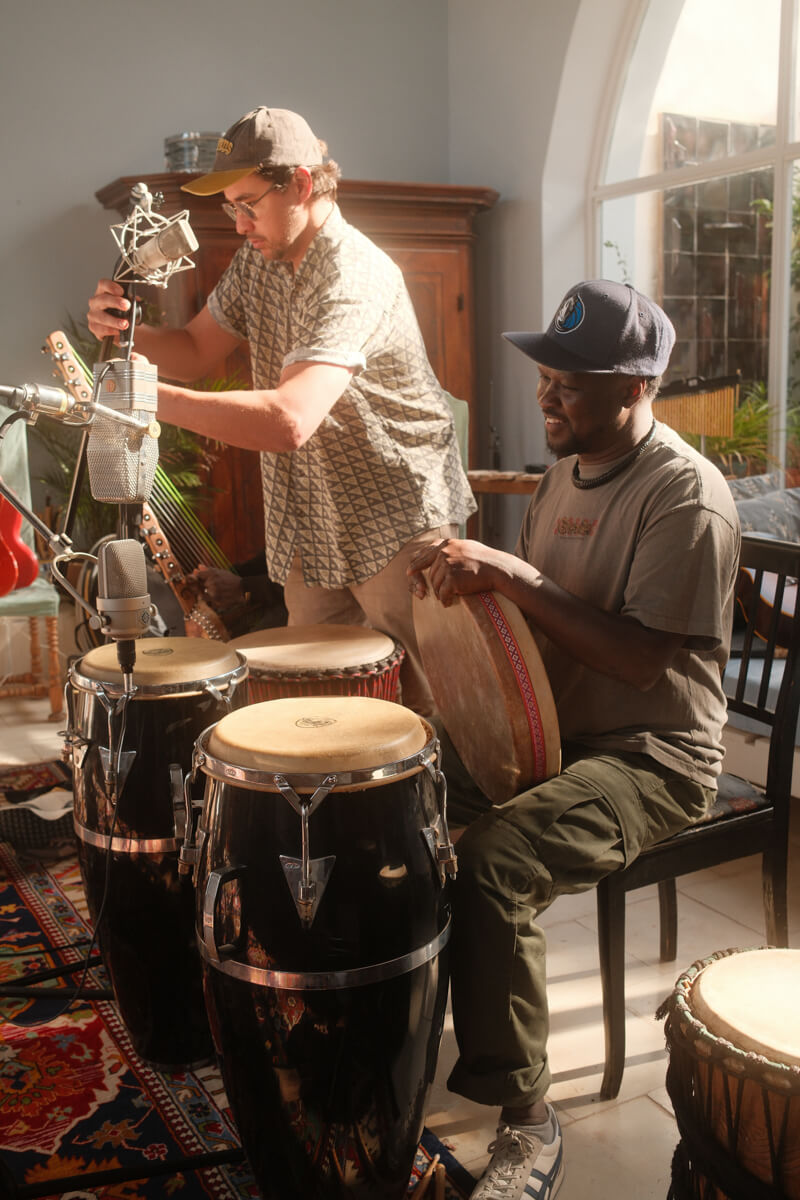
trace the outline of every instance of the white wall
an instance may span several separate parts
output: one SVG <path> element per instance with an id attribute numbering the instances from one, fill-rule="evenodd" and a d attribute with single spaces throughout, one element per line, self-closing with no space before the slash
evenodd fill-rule
<path id="1" fill-rule="evenodd" d="M 496 207 L 477 221 L 480 232 L 477 285 L 479 320 L 480 400 L 479 456 L 488 467 L 489 426 L 498 430 L 503 469 L 522 469 L 526 463 L 542 461 L 544 450 L 540 418 L 535 403 L 535 367 L 500 336 L 504 330 L 540 328 L 543 261 L 541 196 L 543 173 L 553 115 L 570 34 L 580 0 L 533 0 L 449 0 L 450 182 L 491 186 L 501 194 Z"/>
<path id="2" fill-rule="evenodd" d="M 23 4 L 5 3 L 0 21 L 2 125 L 0 139 L 3 185 L 0 194 L 0 383 L 47 382 L 50 374 L 38 352 L 46 333 L 62 326 L 66 314 L 81 318 L 97 277 L 111 272 L 117 253 L 108 226 L 119 218 L 102 210 L 93 193 L 119 176 L 163 171 L 163 138 L 185 130 L 223 130 L 247 110 L 261 103 L 302 111 L 349 177 L 448 182 L 447 9 L 444 0 L 241 0 L 229 6 L 205 0 L 30 0 Z"/>
<path id="3" fill-rule="evenodd" d="M 6 5 L 0 23 L 2 40 L 0 161 L 5 165 L 0 208 L 0 383 L 47 382 L 49 372 L 37 351 L 44 336 L 70 316 L 81 318 L 97 277 L 109 273 L 117 254 L 108 226 L 115 219 L 95 201 L 94 192 L 119 176 L 163 170 L 163 138 L 182 130 L 223 128 L 258 102 L 293 108 L 305 114 L 350 178 L 395 179 L 494 187 L 501 195 L 494 210 L 477 218 L 480 409 L 475 441 L 480 465 L 490 466 L 490 426 L 500 434 L 500 466 L 509 469 L 547 460 L 532 364 L 500 337 L 503 330 L 546 326 L 561 294 L 586 271 L 585 188 L 607 82 L 626 17 L 642 0 L 322 0 L 242 0 L 225 10 L 210 0 L 140 0 L 134 7 L 119 0 L 30 0 L 24 5 Z M 513 534 L 523 502 L 504 503 Z"/>

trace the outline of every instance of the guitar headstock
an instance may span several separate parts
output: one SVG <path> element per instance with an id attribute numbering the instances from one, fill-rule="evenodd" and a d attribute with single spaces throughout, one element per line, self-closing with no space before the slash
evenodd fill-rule
<path id="1" fill-rule="evenodd" d="M 65 334 L 60 331 L 54 331 L 46 339 L 41 352 L 50 354 L 56 367 L 54 374 L 60 376 L 73 397 L 78 404 L 88 404 L 92 396 L 92 384 Z"/>

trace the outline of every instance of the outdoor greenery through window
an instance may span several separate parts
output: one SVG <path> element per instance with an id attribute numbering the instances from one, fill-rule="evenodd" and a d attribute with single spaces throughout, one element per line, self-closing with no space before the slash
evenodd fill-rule
<path id="1" fill-rule="evenodd" d="M 689 428 L 680 431 L 732 475 L 765 473 L 782 466 L 800 472 L 800 147 L 798 141 L 797 0 L 651 0 L 643 5 L 592 199 L 596 258 L 601 275 L 630 282 L 659 300 L 676 326 L 677 343 L 666 382 L 741 380 L 726 436 L 703 436 Z"/>

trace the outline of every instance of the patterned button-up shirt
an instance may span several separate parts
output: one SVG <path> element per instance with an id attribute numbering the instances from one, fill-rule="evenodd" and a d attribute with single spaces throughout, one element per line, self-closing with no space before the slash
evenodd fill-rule
<path id="1" fill-rule="evenodd" d="M 438 525 L 463 522 L 476 508 L 463 470 L 449 403 L 431 368 L 401 271 L 383 251 L 347 223 L 336 206 L 311 244 L 296 273 L 287 262 L 269 262 L 246 242 L 238 251 L 209 298 L 209 309 L 216 322 L 249 343 L 254 388 L 276 388 L 284 367 L 297 362 L 323 362 L 350 367 L 354 373 L 348 386 L 308 442 L 293 452 L 261 454 L 267 564 L 271 578 L 283 584 L 295 554 L 301 554 L 305 583 L 331 588 L 362 582 L 377 573 L 413 535 Z"/>

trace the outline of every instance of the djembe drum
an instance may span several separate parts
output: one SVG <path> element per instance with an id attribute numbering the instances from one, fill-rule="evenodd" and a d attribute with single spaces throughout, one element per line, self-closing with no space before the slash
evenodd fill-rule
<path id="1" fill-rule="evenodd" d="M 800 950 L 762 949 L 721 952 L 694 964 L 677 982 L 674 992 L 665 1006 L 668 1055 L 667 1085 L 681 1136 L 675 1153 L 670 1197 L 676 1200 L 764 1200 L 777 1197 L 800 1198 L 800 1023 L 797 1015 L 800 992 Z"/>
<path id="2" fill-rule="evenodd" d="M 74 825 L 87 901 L 120 1014 L 139 1056 L 158 1067 L 186 1066 L 212 1057 L 213 1049 L 203 999 L 200 960 L 194 937 L 194 897 L 190 882 L 179 874 L 178 861 L 187 823 L 184 778 L 189 776 L 195 742 L 201 731 L 246 698 L 241 684 L 248 671 L 242 657 L 222 643 L 199 639 L 155 638 L 138 641 L 134 676 L 137 692 L 126 702 L 114 643 L 92 649 L 70 669 L 67 692 L 69 712 L 67 744 L 74 780 Z"/>
<path id="3" fill-rule="evenodd" d="M 536 643 L 519 608 L 510 600 L 493 591 L 461 596 L 448 608 L 441 604 L 429 590 L 424 598 L 413 597 L 414 622 L 424 669 L 444 726 L 470 775 L 493 804 L 502 803 L 521 791 L 560 772 L 561 752 L 558 719 L 552 692 Z"/>
<path id="4" fill-rule="evenodd" d="M 197 740 L 195 765 L 207 778 L 196 848 L 187 845 L 186 861 L 195 861 L 198 938 L 204 963 L 206 1003 L 226 1089 L 243 1145 L 262 1194 L 280 1200 L 388 1200 L 405 1195 L 423 1122 L 427 1090 L 434 1077 L 448 986 L 449 899 L 445 878 L 455 859 L 447 830 L 443 781 L 437 767 L 438 744 L 429 725 L 399 704 L 363 697 L 282 698 L 245 707 L 221 720 Z"/>
<path id="5" fill-rule="evenodd" d="M 279 627 L 255 631 L 233 640 L 230 645 L 245 656 L 249 667 L 248 692 L 251 703 L 293 696 L 328 695 L 359 695 L 392 701 L 396 699 L 401 665 L 405 652 L 394 640 L 381 632 L 367 627 L 329 624 Z"/>

